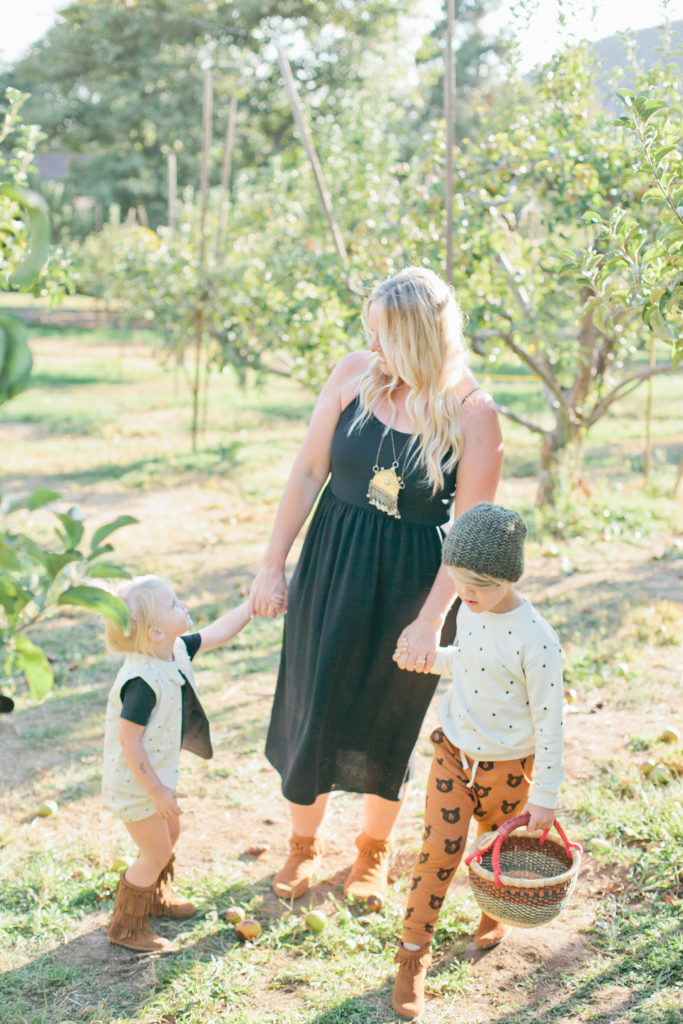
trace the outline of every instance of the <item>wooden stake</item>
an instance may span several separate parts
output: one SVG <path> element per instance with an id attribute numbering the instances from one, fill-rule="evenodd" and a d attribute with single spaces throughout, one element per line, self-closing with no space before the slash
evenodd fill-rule
<path id="1" fill-rule="evenodd" d="M 223 248 L 223 237 L 226 232 L 229 190 L 232 158 L 234 146 L 237 110 L 237 95 L 232 95 L 226 128 L 224 155 L 221 179 L 220 203 L 218 215 L 218 226 L 214 254 L 216 258 Z"/>
<path id="2" fill-rule="evenodd" d="M 177 197 L 177 159 L 175 153 L 169 153 L 167 160 L 168 192 L 168 222 L 171 229 L 175 229 L 176 219 Z"/>
<path id="3" fill-rule="evenodd" d="M 321 167 L 311 138 L 306 125 L 289 62 L 282 48 L 278 45 L 278 58 L 282 74 L 289 97 L 295 121 L 314 174 L 316 184 L 321 203 L 333 238 L 336 250 L 345 269 L 348 269 L 349 261 L 341 233 L 334 216 L 330 197 L 325 184 Z"/>
<path id="4" fill-rule="evenodd" d="M 652 403 L 653 381 L 651 375 L 646 382 L 645 417 L 645 443 L 644 454 L 643 475 L 646 482 L 650 474 L 652 455 Z M 654 333 L 651 333 L 649 359 L 649 366 L 654 368 L 656 361 L 656 343 Z"/>
<path id="5" fill-rule="evenodd" d="M 455 17 L 454 8 L 454 0 L 447 0 L 447 32 L 444 77 L 444 112 L 446 124 L 445 195 L 446 230 L 446 280 L 449 285 L 453 285 L 454 257 L 453 224 L 453 164 L 455 113 L 455 63 L 453 46 Z"/>
<path id="6" fill-rule="evenodd" d="M 195 361 L 193 391 L 192 448 L 196 452 L 199 414 L 199 397 L 201 382 L 201 369 L 203 337 L 204 306 L 206 298 L 205 266 L 206 260 L 206 219 L 208 199 L 209 167 L 212 120 L 212 78 L 210 70 L 204 72 L 202 115 L 202 154 L 200 188 L 200 199 L 199 250 L 197 270 L 197 282 L 198 294 L 195 315 Z"/>

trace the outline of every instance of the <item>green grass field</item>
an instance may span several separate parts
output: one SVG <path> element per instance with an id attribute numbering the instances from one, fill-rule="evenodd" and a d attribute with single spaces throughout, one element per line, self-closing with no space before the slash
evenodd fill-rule
<path id="1" fill-rule="evenodd" d="M 0 1020 L 6 1024 L 382 1024 L 398 1021 L 391 1009 L 393 957 L 420 830 L 433 707 L 418 743 L 418 773 L 396 828 L 392 888 L 384 914 L 367 914 L 343 901 L 342 886 L 360 824 L 359 798 L 339 792 L 331 801 L 325 873 L 315 890 L 292 906 L 275 899 L 269 884 L 286 851 L 288 823 L 276 776 L 264 759 L 263 747 L 279 652 L 281 624 L 257 619 L 229 646 L 207 654 L 196 671 L 212 724 L 215 758 L 208 763 L 183 754 L 180 782 L 188 796 L 178 851 L 177 888 L 197 902 L 200 913 L 186 923 L 161 922 L 158 929 L 178 943 L 176 956 L 143 958 L 109 945 L 104 936 L 121 859 L 134 852 L 123 828 L 101 805 L 99 787 L 104 704 L 118 663 L 104 653 L 98 618 L 69 609 L 31 631 L 53 659 L 57 685 L 41 705 L 31 702 L 21 679 L 15 685 L 16 712 L 0 719 Z M 638 389 L 615 406 L 585 441 L 582 477 L 551 524 L 534 509 L 537 439 L 505 421 L 506 467 L 498 498 L 527 514 L 531 527 L 524 590 L 560 633 L 565 653 L 567 704 L 567 777 L 562 794 L 561 821 L 587 850 L 575 896 L 561 916 L 543 928 L 516 931 L 508 941 L 484 956 L 470 942 L 479 915 L 461 866 L 440 919 L 423 1024 L 677 1024 L 683 1017 L 683 746 L 661 739 L 667 726 L 683 731 L 680 696 L 683 667 L 683 496 L 671 497 L 683 449 L 681 376 L 653 382 L 653 464 L 648 482 L 642 480 L 645 389 Z M 81 506 L 89 531 L 123 513 L 140 521 L 115 535 L 116 557 L 133 572 L 156 572 L 170 579 L 200 625 L 242 599 L 260 559 L 280 494 L 316 396 L 280 379 L 241 390 L 231 373 L 212 377 L 198 452 L 190 451 L 190 403 L 183 373 L 160 364 L 145 337 L 120 331 L 66 332 L 34 328 L 32 334 L 36 366 L 31 388 L 1 408 L 2 493 L 15 494 L 41 484 L 62 492 L 64 507 Z M 497 400 L 526 415 L 542 406 L 535 383 L 492 378 L 489 385 Z M 262 923 L 263 935 L 255 945 L 240 945 L 223 911 L 236 902 Z M 23 527 L 47 537 L 52 517 L 44 511 L 17 518 Z M 327 923 L 320 937 L 306 930 L 301 911 L 320 907 Z M 47 799 L 58 802 L 58 814 L 42 818 L 36 810 Z M 649 779 L 650 762 L 665 764 L 661 783 Z"/>

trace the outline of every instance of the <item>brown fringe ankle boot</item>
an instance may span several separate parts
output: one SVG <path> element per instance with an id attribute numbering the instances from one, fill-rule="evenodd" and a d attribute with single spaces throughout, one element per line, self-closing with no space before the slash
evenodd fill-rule
<path id="1" fill-rule="evenodd" d="M 398 1014 L 406 1019 L 413 1019 L 419 1016 L 424 1008 L 424 993 L 426 974 L 432 960 L 429 943 L 417 950 L 412 951 L 405 948 L 401 942 L 395 960 L 399 965 L 399 971 L 393 988 L 392 1003 L 394 1009 Z"/>
<path id="2" fill-rule="evenodd" d="M 153 953 L 173 952 L 173 947 L 167 940 L 155 934 L 147 925 L 157 884 L 143 888 L 132 885 L 125 879 L 125 871 L 120 878 L 117 890 L 114 912 L 107 930 L 107 937 L 110 942 L 138 952 Z"/>
<path id="3" fill-rule="evenodd" d="M 310 887 L 314 873 L 319 867 L 322 860 L 323 846 L 321 840 L 316 837 L 302 837 L 293 832 L 290 841 L 290 854 L 284 866 L 273 878 L 272 887 L 276 895 L 284 899 L 294 899 L 304 894 Z"/>
<path id="4" fill-rule="evenodd" d="M 172 891 L 172 882 L 174 878 L 174 855 L 161 872 L 154 891 L 150 916 L 155 917 L 167 917 L 175 919 L 185 919 L 195 915 L 196 907 L 192 902 L 183 900 L 175 896 Z"/>
<path id="5" fill-rule="evenodd" d="M 353 895 L 356 899 L 377 902 L 380 910 L 383 905 L 388 883 L 388 871 L 391 852 L 390 840 L 374 840 L 363 831 L 355 840 L 359 853 L 344 886 L 344 895 Z"/>
<path id="6" fill-rule="evenodd" d="M 483 950 L 493 948 L 506 938 L 512 930 L 511 926 L 507 925 L 489 917 L 483 913 L 474 939 L 476 947 Z"/>

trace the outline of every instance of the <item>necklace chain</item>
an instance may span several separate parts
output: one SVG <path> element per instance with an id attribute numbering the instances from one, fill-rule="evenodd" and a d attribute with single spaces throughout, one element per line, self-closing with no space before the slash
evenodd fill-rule
<path id="1" fill-rule="evenodd" d="M 389 427 L 389 432 L 392 449 L 393 460 L 391 466 L 395 471 L 399 466 L 399 462 L 405 451 L 411 439 L 411 435 L 408 436 L 397 458 L 394 441 L 393 429 Z M 382 432 L 373 468 L 373 473 L 377 473 L 380 469 L 379 462 L 380 453 L 385 439 L 386 433 Z M 405 486 L 400 475 L 398 478 L 402 487 Z"/>

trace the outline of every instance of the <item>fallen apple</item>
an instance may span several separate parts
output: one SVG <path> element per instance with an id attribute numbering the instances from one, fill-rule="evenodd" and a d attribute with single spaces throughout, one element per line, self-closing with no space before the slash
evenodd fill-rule
<path id="1" fill-rule="evenodd" d="M 675 727 L 669 726 L 661 733 L 660 740 L 667 743 L 679 743 L 681 738 L 680 731 Z"/>
<path id="2" fill-rule="evenodd" d="M 255 919 L 245 918 L 236 925 L 236 933 L 241 942 L 253 942 L 261 936 L 262 932 L 261 925 Z"/>
<path id="3" fill-rule="evenodd" d="M 129 857 L 121 855 L 117 855 L 112 864 L 112 870 L 117 871 L 123 871 L 132 864 L 132 859 Z"/>
<path id="4" fill-rule="evenodd" d="M 231 906 L 225 911 L 224 916 L 229 923 L 238 924 L 245 920 L 246 915 L 244 909 L 239 906 Z"/>
<path id="5" fill-rule="evenodd" d="M 658 762 L 651 771 L 648 776 L 649 781 L 657 785 L 666 785 L 671 779 L 671 774 L 667 766 L 664 763 Z"/>
<path id="6" fill-rule="evenodd" d="M 384 906 L 384 901 L 383 897 L 377 894 L 368 895 L 366 902 L 366 908 L 368 912 L 381 912 Z"/>
<path id="7" fill-rule="evenodd" d="M 326 923 L 326 919 L 324 915 L 318 911 L 312 910 L 307 913 L 304 919 L 305 924 L 308 929 L 315 934 L 321 933 L 325 927 Z"/>
<path id="8" fill-rule="evenodd" d="M 57 802 L 53 800 L 47 800 L 39 807 L 37 812 L 40 817 L 48 817 L 57 813 L 59 808 Z"/>

